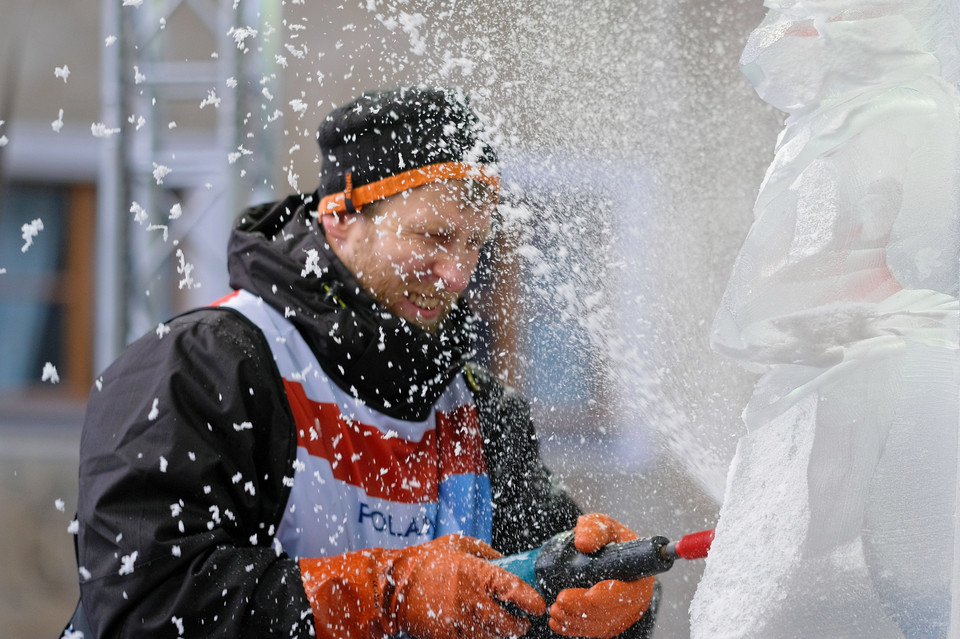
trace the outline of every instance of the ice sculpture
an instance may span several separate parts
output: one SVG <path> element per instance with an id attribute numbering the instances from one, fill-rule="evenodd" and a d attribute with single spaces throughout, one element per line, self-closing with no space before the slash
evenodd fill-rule
<path id="1" fill-rule="evenodd" d="M 713 348 L 762 373 L 743 416 L 748 429 L 731 466 L 715 541 L 690 612 L 694 638 L 780 637 L 960 637 L 960 531 L 958 527 L 958 336 L 960 119 L 959 0 L 767 0 L 768 16 L 751 35 L 741 59 L 742 69 L 763 100 L 789 114 L 755 204 L 755 221 L 738 258 L 713 327 Z"/>

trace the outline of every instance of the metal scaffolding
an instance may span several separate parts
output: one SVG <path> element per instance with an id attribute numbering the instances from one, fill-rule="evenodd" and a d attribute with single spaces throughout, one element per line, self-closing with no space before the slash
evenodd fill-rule
<path id="1" fill-rule="evenodd" d="M 128 342 L 185 308 L 212 301 L 226 291 L 225 250 L 230 224 L 242 205 L 261 198 L 273 174 L 281 128 L 279 111 L 270 100 L 280 93 L 279 78 L 265 71 L 274 58 L 268 35 L 280 19 L 267 13 L 280 4 L 247 0 L 103 0 L 103 28 L 105 43 L 101 92 L 103 121 L 93 133 L 105 138 L 99 174 L 97 235 L 95 369 L 102 370 Z"/>

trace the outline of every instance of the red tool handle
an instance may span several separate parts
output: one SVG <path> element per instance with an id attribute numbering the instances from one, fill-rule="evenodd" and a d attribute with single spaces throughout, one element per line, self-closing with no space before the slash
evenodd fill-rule
<path id="1" fill-rule="evenodd" d="M 675 552 L 678 557 L 689 560 L 706 557 L 709 550 L 715 534 L 715 530 L 711 529 L 689 534 L 684 536 L 676 542 Z"/>

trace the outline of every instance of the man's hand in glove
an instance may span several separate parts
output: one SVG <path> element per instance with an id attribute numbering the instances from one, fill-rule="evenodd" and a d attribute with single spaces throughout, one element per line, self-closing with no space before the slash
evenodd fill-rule
<path id="1" fill-rule="evenodd" d="M 639 620 L 649 607 L 655 581 L 654 576 L 630 582 L 611 580 L 599 582 L 589 589 L 571 588 L 562 590 L 549 610 L 550 616 L 549 625 L 554 631 L 564 635 L 608 639 L 622 633 Z M 574 546 L 581 552 L 590 554 L 599 550 L 608 543 L 629 541 L 638 538 L 637 534 L 607 515 L 592 513 L 580 516 L 574 531 Z"/>
<path id="2" fill-rule="evenodd" d="M 432 541 L 400 550 L 375 548 L 328 557 L 300 559 L 300 565 L 304 586 L 313 610 L 317 637 L 367 639 L 404 632 L 419 639 L 490 638 L 523 635 L 529 628 L 529 620 L 509 614 L 498 602 L 509 602 L 530 615 L 543 615 L 546 611 L 545 603 L 534 589 L 515 576 L 487 561 L 501 555 L 483 541 L 459 535 L 448 535 Z"/>

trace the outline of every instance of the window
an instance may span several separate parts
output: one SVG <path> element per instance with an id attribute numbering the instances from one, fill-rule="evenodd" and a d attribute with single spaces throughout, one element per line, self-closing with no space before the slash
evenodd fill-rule
<path id="1" fill-rule="evenodd" d="M 44 368 L 48 362 L 56 367 L 61 392 L 84 397 L 92 381 L 93 250 L 95 215 L 95 192 L 93 186 L 34 183 L 14 183 L 0 190 L 0 269 L 5 269 L 0 276 L 0 335 L 4 335 L 4 355 L 0 360 L 0 393 L 28 391 L 41 385 Z"/>

